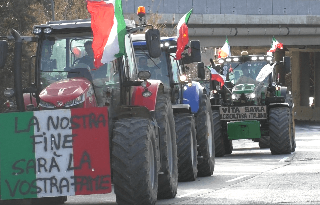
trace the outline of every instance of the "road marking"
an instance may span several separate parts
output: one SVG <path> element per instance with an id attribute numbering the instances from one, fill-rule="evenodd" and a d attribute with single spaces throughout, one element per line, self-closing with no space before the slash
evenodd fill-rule
<path id="1" fill-rule="evenodd" d="M 251 175 L 243 175 L 245 176 L 241 176 L 227 181 L 225 182 L 232 182 L 249 176 Z"/>
<path id="2" fill-rule="evenodd" d="M 189 191 L 185 194 L 177 194 L 175 198 L 183 198 L 189 196 L 198 194 L 206 192 L 208 193 L 213 190 L 211 189 L 202 189 L 198 190 L 197 188 L 197 190 L 195 189 L 193 190 L 192 188 L 191 190 L 187 190 Z"/>
<path id="3" fill-rule="evenodd" d="M 278 162 L 289 162 L 290 161 L 289 157 L 285 157 Z"/>

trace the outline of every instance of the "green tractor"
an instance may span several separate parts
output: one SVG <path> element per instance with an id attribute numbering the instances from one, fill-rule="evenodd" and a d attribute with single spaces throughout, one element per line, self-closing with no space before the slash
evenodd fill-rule
<path id="1" fill-rule="evenodd" d="M 245 55 L 241 56 L 233 56 L 223 59 L 219 59 L 218 67 L 213 64 L 212 69 L 216 69 L 217 72 L 225 74 L 226 78 L 223 87 L 216 79 L 214 75 L 211 76 L 210 87 L 211 87 L 210 100 L 212 105 L 215 134 L 216 156 L 219 157 L 232 153 L 232 140 L 245 139 L 251 139 L 255 142 L 259 142 L 259 148 L 270 148 L 272 154 L 289 154 L 295 151 L 296 144 L 295 139 L 294 117 L 292 110 L 293 105 L 291 93 L 283 86 L 278 82 L 279 75 L 275 75 L 275 66 L 282 62 L 274 62 L 273 56 L 259 55 Z"/>

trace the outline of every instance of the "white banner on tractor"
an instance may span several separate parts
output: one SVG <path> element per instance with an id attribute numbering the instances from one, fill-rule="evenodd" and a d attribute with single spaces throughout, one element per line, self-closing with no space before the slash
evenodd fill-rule
<path id="1" fill-rule="evenodd" d="M 248 106 L 236 107 L 232 106 L 234 107 L 220 107 L 220 119 L 223 120 L 252 120 L 263 119 L 267 119 L 267 113 L 266 106 Z"/>

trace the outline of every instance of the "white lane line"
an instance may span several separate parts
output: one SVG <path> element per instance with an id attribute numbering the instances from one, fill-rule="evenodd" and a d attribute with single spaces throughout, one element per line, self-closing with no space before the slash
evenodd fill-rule
<path id="1" fill-rule="evenodd" d="M 245 176 L 241 176 L 227 181 L 225 182 L 232 182 L 249 176 L 251 175 L 243 175 Z"/>
<path id="2" fill-rule="evenodd" d="M 289 162 L 289 160 L 290 162 L 289 157 L 285 157 L 278 162 Z"/>
<path id="3" fill-rule="evenodd" d="M 193 195 L 197 195 L 205 192 L 209 193 L 209 192 L 214 190 L 210 189 L 203 189 L 197 190 L 199 189 L 195 190 L 191 190 L 193 189 L 187 191 L 189 192 L 185 194 L 177 194 L 175 198 L 182 198 L 187 197 Z"/>

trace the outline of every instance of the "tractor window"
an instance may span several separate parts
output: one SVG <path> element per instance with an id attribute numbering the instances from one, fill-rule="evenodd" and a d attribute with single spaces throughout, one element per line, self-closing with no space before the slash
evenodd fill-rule
<path id="1" fill-rule="evenodd" d="M 229 75 L 230 81 L 234 84 L 242 84 L 247 83 L 256 84 L 258 83 L 257 79 L 261 70 L 264 70 L 265 67 L 268 63 L 265 61 L 246 61 L 248 62 L 240 63 L 231 63 L 224 66 L 226 66 L 231 68 L 232 72 L 229 73 Z M 267 83 L 267 78 L 264 79 L 263 82 L 266 81 Z"/>
<path id="2" fill-rule="evenodd" d="M 175 57 L 170 55 L 171 62 L 172 66 L 173 78 L 174 83 L 179 83 L 179 70 L 178 61 L 177 61 L 173 58 Z"/>
<path id="3" fill-rule="evenodd" d="M 129 78 L 132 79 L 133 79 L 136 74 L 136 66 L 135 66 L 136 64 L 133 51 L 131 39 L 129 35 L 126 35 L 125 38 L 125 42 L 126 54 L 128 58 L 128 62 L 129 70 L 128 68 L 129 73 L 127 74 L 129 74 Z"/>
<path id="4" fill-rule="evenodd" d="M 97 81 L 101 81 L 103 78 L 103 85 L 114 84 L 119 81 L 119 76 L 117 60 L 112 61 L 103 65 L 98 69 L 94 67 L 94 59 L 92 45 L 92 38 L 91 34 L 87 36 L 79 36 L 79 34 L 69 34 L 66 36 L 61 35 L 53 37 L 53 35 L 49 37 L 43 41 L 39 43 L 39 47 L 41 50 L 40 69 L 40 81 L 43 89 L 52 83 L 67 78 L 68 74 L 75 69 L 82 68 L 88 69 L 92 80 L 96 82 Z M 130 59 L 131 65 L 134 65 Z M 132 50 L 131 52 L 131 60 L 132 58 Z M 132 70 L 135 68 L 133 66 Z"/>
<path id="5" fill-rule="evenodd" d="M 138 70 L 141 71 L 150 71 L 151 75 L 151 79 L 160 80 L 167 86 L 170 86 L 170 81 L 168 73 L 168 67 L 167 63 L 166 54 L 164 51 L 159 58 L 152 58 L 148 55 L 148 51 L 147 50 L 143 50 L 135 49 L 135 54 L 138 64 Z"/>

